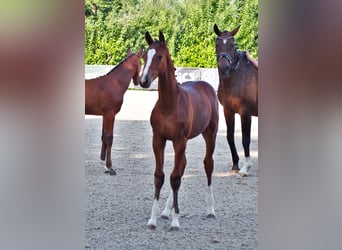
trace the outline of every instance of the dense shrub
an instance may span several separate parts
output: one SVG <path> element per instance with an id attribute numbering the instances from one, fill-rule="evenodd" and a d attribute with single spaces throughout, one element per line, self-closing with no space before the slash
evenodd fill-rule
<path id="1" fill-rule="evenodd" d="M 232 0 L 228 1 L 218 0 L 179 0 L 173 1 L 163 0 L 85 0 L 85 64 L 116 64 L 124 58 L 129 47 L 133 51 L 137 51 L 140 47 L 147 48 L 144 38 L 144 32 L 149 31 L 154 38 L 158 38 L 158 31 L 162 30 L 164 34 L 173 60 L 176 66 L 191 67 L 216 67 L 214 40 L 216 36 L 213 31 L 213 26 L 216 22 L 221 30 L 232 30 L 239 25 L 242 25 L 236 36 L 236 42 L 240 50 L 249 50 L 254 57 L 258 58 L 258 6 L 257 0 Z"/>

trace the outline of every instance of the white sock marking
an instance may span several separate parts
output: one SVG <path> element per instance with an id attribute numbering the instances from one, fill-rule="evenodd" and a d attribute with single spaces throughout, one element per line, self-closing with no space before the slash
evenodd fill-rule
<path id="1" fill-rule="evenodd" d="M 172 213 L 172 218 L 171 227 L 174 228 L 180 228 L 179 219 L 178 221 L 179 215 L 180 214 L 176 214 L 173 208 Z"/>
<path id="2" fill-rule="evenodd" d="M 173 206 L 173 194 L 172 190 L 171 190 L 169 195 L 164 209 L 162 213 L 162 216 L 167 217 L 169 217 L 170 213 L 171 215 L 171 210 Z"/>
<path id="3" fill-rule="evenodd" d="M 239 175 L 247 176 L 248 174 L 248 172 L 250 168 L 252 165 L 252 161 L 250 157 L 246 157 L 245 160 L 245 161 L 242 168 L 241 168 L 239 172 L 241 174 Z"/>
<path id="4" fill-rule="evenodd" d="M 160 213 L 159 204 L 158 200 L 154 199 L 154 200 L 151 212 L 151 216 L 150 220 L 149 220 L 147 225 L 151 225 L 156 226 L 157 222 L 157 215 L 158 217 Z"/>
<path id="5" fill-rule="evenodd" d="M 142 78 L 141 76 L 142 81 L 145 81 L 146 76 L 147 78 L 147 73 L 149 70 L 149 68 L 152 62 L 153 56 L 154 56 L 156 52 L 155 49 L 150 49 L 147 53 L 147 61 L 143 71 Z"/>
<path id="6" fill-rule="evenodd" d="M 215 215 L 214 207 L 215 201 L 214 199 L 211 184 L 209 187 L 208 185 L 208 190 L 207 205 L 208 205 L 207 208 L 207 215 Z"/>

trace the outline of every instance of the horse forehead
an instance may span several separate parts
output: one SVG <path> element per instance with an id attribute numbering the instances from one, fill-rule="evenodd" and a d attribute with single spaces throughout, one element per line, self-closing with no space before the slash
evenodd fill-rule
<path id="1" fill-rule="evenodd" d="M 149 48 L 151 49 L 148 49 L 147 53 L 147 57 L 146 61 L 142 75 L 142 79 L 145 79 L 146 76 L 149 71 L 149 69 L 151 65 L 154 54 L 155 56 L 156 50 L 153 48 Z"/>
<path id="2" fill-rule="evenodd" d="M 230 40 L 234 41 L 232 38 L 231 34 L 227 31 L 224 31 L 219 38 L 221 41 L 222 39 L 223 44 L 227 44 L 228 40 Z"/>
<path id="3" fill-rule="evenodd" d="M 148 60 L 152 61 L 152 59 L 156 52 L 156 49 L 154 48 L 150 48 L 147 52 L 147 61 L 150 61 Z"/>

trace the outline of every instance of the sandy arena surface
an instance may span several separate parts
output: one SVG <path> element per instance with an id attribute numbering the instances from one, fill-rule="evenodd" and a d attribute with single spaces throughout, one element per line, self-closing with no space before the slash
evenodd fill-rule
<path id="1" fill-rule="evenodd" d="M 216 219 L 206 219 L 206 199 L 207 189 L 203 161 L 205 153 L 204 139 L 200 136 L 188 141 L 186 153 L 187 164 L 179 192 L 180 226 L 180 231 L 170 231 L 171 219 L 167 220 L 158 218 L 156 230 L 149 229 L 146 225 L 150 215 L 154 193 L 153 177 L 155 165 L 152 147 L 152 132 L 149 120 L 150 114 L 158 96 L 158 91 L 138 91 L 128 90 L 125 95 L 123 106 L 116 118 L 114 130 L 114 138 L 112 152 L 113 167 L 118 174 L 112 176 L 104 174 L 105 169 L 100 163 L 102 117 L 96 116 L 85 116 L 85 192 L 86 196 L 85 213 L 85 249 L 219 249 L 258 249 L 258 213 L 257 209 L 258 191 L 258 118 L 253 117 L 250 149 L 253 166 L 248 177 L 241 177 L 230 173 L 232 165 L 231 155 L 226 138 L 226 128 L 221 104 L 220 107 L 220 121 L 214 156 L 214 172 L 212 182 L 215 204 Z M 169 177 L 173 167 L 173 150 L 172 145 L 169 140 L 166 145 L 164 166 L 165 182 L 161 192 L 160 209 L 163 209 L 170 190 Z M 240 158 L 240 165 L 244 161 L 242 144 L 241 139 L 240 118 L 237 114 L 235 139 Z"/>

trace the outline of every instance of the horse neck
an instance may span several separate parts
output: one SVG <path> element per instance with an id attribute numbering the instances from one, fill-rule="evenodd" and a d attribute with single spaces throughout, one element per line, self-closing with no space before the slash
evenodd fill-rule
<path id="1" fill-rule="evenodd" d="M 158 85 L 159 101 L 163 107 L 164 110 L 172 109 L 175 106 L 177 102 L 177 98 L 179 89 L 178 88 L 178 84 L 175 75 L 175 71 L 174 66 L 170 57 L 169 55 L 166 60 L 167 60 L 166 70 L 158 74 Z"/>
<path id="2" fill-rule="evenodd" d="M 121 88 L 124 92 L 125 91 L 127 90 L 132 78 L 135 73 L 135 68 L 131 66 L 128 65 L 127 60 L 123 62 L 119 65 L 107 76 L 110 78 L 114 77 L 119 84 L 118 84 Z"/>

